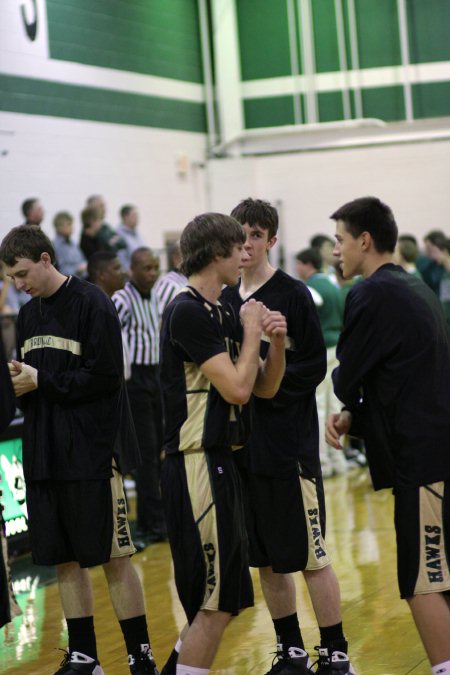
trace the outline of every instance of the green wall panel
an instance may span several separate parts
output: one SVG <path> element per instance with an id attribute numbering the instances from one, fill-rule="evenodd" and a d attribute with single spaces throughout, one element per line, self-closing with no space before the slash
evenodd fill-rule
<path id="1" fill-rule="evenodd" d="M 197 83 L 203 80 L 202 71 L 197 0 L 47 0 L 50 54 L 52 58 L 79 63 L 171 78 Z"/>
<path id="2" fill-rule="evenodd" d="M 401 61 L 399 30 L 396 0 L 355 0 L 355 6 L 360 66 L 362 68 L 366 68 L 399 65 Z"/>
<path id="3" fill-rule="evenodd" d="M 420 84 L 416 84 L 412 86 L 413 105 L 414 115 L 415 118 L 422 118 L 446 116 L 450 116 L 450 81 L 444 82 Z"/>
<path id="4" fill-rule="evenodd" d="M 378 118 L 385 121 L 399 121 L 405 119 L 404 90 L 402 86 L 392 86 L 388 87 L 384 87 L 365 89 L 361 90 L 364 117 L 374 118 Z"/>
<path id="5" fill-rule="evenodd" d="M 5 75 L 0 74 L 0 110 L 23 113 L 132 125 L 198 132 L 206 132 L 205 108 L 204 104 L 108 90 Z"/>
<path id="6" fill-rule="evenodd" d="M 282 96 L 259 99 L 252 99 L 244 100 L 245 129 L 264 127 L 277 126 L 290 124 L 294 124 L 294 117 L 293 96 Z"/>
<path id="7" fill-rule="evenodd" d="M 450 60 L 450 0 L 407 0 L 410 59 L 413 63 Z"/>
<path id="8" fill-rule="evenodd" d="M 312 3 L 312 12 L 315 48 L 316 72 L 327 72 L 336 71 L 340 70 L 335 8 L 333 0 L 315 0 Z"/>
<path id="9" fill-rule="evenodd" d="M 241 62 L 242 80 L 249 80 L 291 75 L 291 69 L 288 26 L 287 5 L 285 0 L 237 0 L 236 4 Z"/>
<path id="10" fill-rule="evenodd" d="M 344 119 L 343 101 L 341 92 L 323 92 L 318 94 L 319 121 L 324 122 L 335 121 Z"/>

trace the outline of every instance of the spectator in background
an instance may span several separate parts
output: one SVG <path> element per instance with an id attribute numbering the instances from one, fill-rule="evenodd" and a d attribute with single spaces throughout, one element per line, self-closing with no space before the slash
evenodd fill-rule
<path id="1" fill-rule="evenodd" d="M 317 250 L 320 255 L 322 262 L 322 266 L 320 271 L 328 275 L 333 284 L 338 285 L 336 280 L 334 264 L 335 260 L 333 253 L 334 246 L 334 242 L 329 236 L 321 234 L 316 234 L 310 240 L 310 247 Z"/>
<path id="2" fill-rule="evenodd" d="M 339 261 L 336 259 L 335 266 L 335 273 L 338 284 L 341 300 L 341 315 L 343 318 L 344 312 L 346 299 L 348 294 L 350 290 L 356 283 L 362 279 L 362 277 L 358 275 L 354 277 L 347 279 L 343 277 L 342 272 Z"/>
<path id="3" fill-rule="evenodd" d="M 27 198 L 22 204 L 22 212 L 25 218 L 25 225 L 35 225 L 40 226 L 43 220 L 44 216 L 44 211 L 41 203 L 38 198 Z"/>
<path id="4" fill-rule="evenodd" d="M 100 217 L 102 222 L 102 226 L 100 230 L 100 239 L 107 244 L 105 250 L 111 250 L 118 251 L 126 247 L 126 243 L 105 220 L 106 214 L 106 204 L 104 198 L 100 195 L 92 195 L 86 199 L 86 206 L 96 208 L 100 213 Z"/>
<path id="5" fill-rule="evenodd" d="M 450 328 L 450 241 L 445 238 L 435 238 L 436 244 L 429 242 L 428 247 L 428 253 L 433 261 L 439 266 L 442 271 L 442 275 L 439 283 L 438 296 L 443 309 L 448 327 Z"/>
<path id="6" fill-rule="evenodd" d="M 89 206 L 82 210 L 81 217 L 83 228 L 80 244 L 80 247 L 84 254 L 86 259 L 89 260 L 90 256 L 99 251 L 106 250 L 110 250 L 116 252 L 121 249 L 126 248 L 126 244 L 122 238 L 112 230 L 110 226 L 102 222 L 102 209 L 97 207 Z"/>
<path id="7" fill-rule="evenodd" d="M 115 292 L 112 298 L 117 310 L 123 331 L 126 336 L 131 361 L 131 376 L 127 383 L 127 387 L 142 460 L 142 464 L 135 473 L 137 500 L 137 521 L 136 538 L 139 542 L 150 543 L 164 540 L 166 536 L 166 529 L 162 506 L 160 487 L 160 455 L 162 448 L 162 404 L 159 373 L 159 326 L 160 318 L 157 301 L 153 288 L 159 274 L 159 260 L 149 248 L 139 248 L 132 254 L 130 270 L 131 274 L 123 289 Z"/>
<path id="8" fill-rule="evenodd" d="M 442 230 L 432 230 L 424 237 L 425 255 L 419 255 L 416 261 L 416 265 L 418 270 L 422 276 L 423 281 L 439 296 L 440 283 L 443 275 L 444 269 L 440 264 L 433 259 L 432 254 L 434 247 L 443 248 L 446 246 L 447 237 Z"/>
<path id="9" fill-rule="evenodd" d="M 93 208 L 97 209 L 100 215 L 102 225 L 105 221 L 106 211 L 106 204 L 104 198 L 100 195 L 92 195 L 86 199 L 86 207 Z"/>
<path id="10" fill-rule="evenodd" d="M 0 324 L 3 340 L 3 345 L 7 361 L 14 357 L 16 345 L 15 318 L 19 312 L 20 306 L 18 300 L 18 295 L 16 290 L 14 284 L 11 284 L 10 278 L 6 275 L 3 264 L 0 260 Z"/>
<path id="11" fill-rule="evenodd" d="M 419 255 L 419 251 L 416 238 L 412 235 L 407 234 L 399 236 L 395 254 L 398 264 L 409 273 L 421 279 L 422 277 L 416 266 L 416 261 Z"/>
<path id="12" fill-rule="evenodd" d="M 145 247 L 145 243 L 137 231 L 139 216 L 138 210 L 135 205 L 128 204 L 123 206 L 120 210 L 121 223 L 117 226 L 117 232 L 127 245 L 118 252 L 119 258 L 126 272 L 129 270 L 131 262 L 131 254 L 138 248 Z"/>
<path id="13" fill-rule="evenodd" d="M 319 423 L 319 447 L 323 478 L 331 477 L 334 473 L 345 473 L 348 467 L 344 454 L 326 443 L 325 438 L 325 424 L 329 415 L 340 411 L 341 405 L 334 394 L 331 376 L 333 370 L 338 364 L 336 357 L 336 347 L 342 327 L 341 296 L 339 289 L 331 282 L 327 275 L 320 271 L 323 267 L 322 260 L 318 250 L 313 247 L 300 252 L 296 255 L 298 276 L 308 287 L 314 291 L 313 296 L 317 309 L 327 352 L 327 373 L 324 380 L 319 384 L 316 390 L 316 398 Z"/>
<path id="14" fill-rule="evenodd" d="M 3 528 L 2 507 L 0 504 L 0 628 L 10 621 L 21 612 L 15 600 L 10 581 L 10 572 L 7 559 L 7 547 Z M 16 406 L 15 403 L 15 397 L 3 347 L 2 333 L 0 328 L 0 432 L 7 428 L 14 416 Z"/>
<path id="15" fill-rule="evenodd" d="M 117 291 L 123 289 L 126 281 L 126 274 L 117 255 L 112 251 L 99 251 L 91 256 L 88 265 L 88 280 L 98 286 L 110 297 Z"/>
<path id="16" fill-rule="evenodd" d="M 6 275 L 3 263 L 0 260 L 0 315 L 17 315 L 20 308 L 15 292 L 14 294 L 14 284 L 11 284 L 10 278 Z"/>
<path id="17" fill-rule="evenodd" d="M 82 230 L 80 241 L 80 248 L 84 255 L 87 261 L 95 253 L 101 250 L 105 250 L 105 248 L 100 240 L 99 233 L 102 226 L 102 220 L 101 211 L 95 207 L 90 207 L 88 206 L 81 212 Z"/>
<path id="18" fill-rule="evenodd" d="M 176 242 L 169 242 L 167 246 L 168 272 L 159 278 L 154 287 L 154 291 L 158 299 L 159 304 L 160 314 L 162 315 L 165 308 L 182 287 L 186 286 L 187 278 L 180 270 L 181 260 L 180 244 L 177 240 Z"/>
<path id="19" fill-rule="evenodd" d="M 86 272 L 87 267 L 86 260 L 79 246 L 72 241 L 71 237 L 73 233 L 73 218 L 71 214 L 65 211 L 61 211 L 56 214 L 53 220 L 56 235 L 53 242 L 56 256 L 57 267 L 61 273 L 68 276 L 73 275 L 84 277 Z"/>
<path id="20" fill-rule="evenodd" d="M 15 354 L 16 347 L 15 326 L 15 317 L 18 315 L 20 308 L 28 302 L 31 297 L 24 292 L 17 290 L 15 286 L 6 274 L 2 261 L 0 261 L 0 316 L 2 324 L 4 345 L 7 359 L 11 359 Z"/>
<path id="21" fill-rule="evenodd" d="M 367 462 L 364 449 L 364 443 L 362 439 L 348 434 L 344 443 L 344 452 L 347 462 L 348 468 L 359 468 L 367 465 Z M 357 275 L 350 278 L 344 278 L 339 260 L 336 257 L 335 268 L 336 278 L 338 282 L 341 301 L 341 316 L 343 321 L 346 299 L 349 292 L 355 284 L 362 280 L 362 275 Z"/>
<path id="22" fill-rule="evenodd" d="M 112 251 L 99 251 L 90 257 L 88 265 L 88 280 L 92 283 L 98 286 L 111 298 L 116 291 L 123 289 L 126 281 L 126 274 L 117 255 Z M 131 373 L 130 359 L 126 334 L 122 330 L 122 342 L 124 361 L 124 376 L 125 380 L 129 380 Z M 136 549 L 141 551 L 143 547 L 134 541 Z"/>

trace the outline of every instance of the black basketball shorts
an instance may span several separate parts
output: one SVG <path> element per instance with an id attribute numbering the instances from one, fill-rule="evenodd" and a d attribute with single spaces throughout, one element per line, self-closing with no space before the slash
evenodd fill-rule
<path id="1" fill-rule="evenodd" d="M 250 566 L 255 567 L 272 567 L 273 571 L 279 573 L 290 573 L 298 571 L 322 569 L 331 563 L 325 544 L 325 526 L 326 522 L 323 483 L 321 478 L 306 478 L 294 469 L 292 476 L 286 479 L 257 475 L 250 472 L 239 463 L 239 467 L 243 484 L 244 502 L 250 552 Z"/>
<path id="2" fill-rule="evenodd" d="M 173 558 L 177 591 L 190 624 L 199 610 L 223 611 L 234 615 L 244 608 L 253 605 L 253 591 L 248 562 L 248 544 L 244 518 L 240 478 L 230 450 L 224 449 L 211 452 L 195 451 L 168 455 L 163 463 L 161 481 L 162 493 L 170 544 Z"/>
<path id="3" fill-rule="evenodd" d="M 55 565 L 70 562 L 78 562 L 81 567 L 89 567 L 108 562 L 113 557 L 129 556 L 135 552 L 129 529 L 122 477 L 114 465 L 112 479 L 77 481 L 56 481 L 52 480 L 31 482 L 27 484 L 26 493 L 29 522 L 30 539 L 33 562 L 39 565 Z"/>
<path id="4" fill-rule="evenodd" d="M 398 491 L 395 495 L 395 523 L 397 542 L 398 568 L 398 579 L 401 598 L 408 598 L 421 593 L 450 592 L 450 480 Z"/>

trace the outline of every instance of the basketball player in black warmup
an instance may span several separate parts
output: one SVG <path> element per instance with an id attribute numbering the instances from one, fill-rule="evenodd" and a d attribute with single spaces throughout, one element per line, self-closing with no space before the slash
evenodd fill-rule
<path id="1" fill-rule="evenodd" d="M 166 454 L 162 472 L 162 490 L 178 593 L 189 623 L 178 646 L 179 654 L 175 671 L 176 650 L 172 654 L 162 673 L 206 675 L 209 671 L 224 630 L 233 615 L 253 604 L 253 592 L 248 568 L 247 545 L 240 482 L 231 449 L 244 444 L 249 432 L 249 410 L 246 404 L 254 389 L 261 396 L 274 396 L 284 371 L 285 319 L 277 312 L 270 312 L 260 303 L 254 301 L 247 304 L 240 316 L 243 324 L 243 341 L 237 339 L 239 318 L 230 307 L 218 302 L 223 284 L 235 284 L 238 278 L 244 236 L 241 226 L 229 216 L 211 213 L 198 216 L 188 224 L 180 237 L 184 271 L 188 277 L 188 286 L 177 295 L 164 311 L 161 334 L 161 375 L 166 423 L 164 447 Z M 264 331 L 270 343 L 266 362 L 259 362 L 259 344 Z"/>
<path id="2" fill-rule="evenodd" d="M 10 231 L 0 245 L 0 257 L 17 289 L 26 291 L 33 298 L 20 310 L 17 323 L 18 359 L 10 364 L 11 383 L 24 411 L 23 456 L 32 556 L 35 564 L 56 566 L 60 594 L 69 634 L 69 649 L 58 673 L 100 675 L 104 673 L 98 661 L 93 620 L 93 599 L 88 567 L 103 564 L 113 605 L 125 638 L 130 669 L 133 674 L 157 674 L 149 643 L 142 587 L 129 557 L 134 551 L 129 531 L 120 470 L 126 472 L 135 466 L 138 459 L 137 445 L 124 384 L 121 330 L 116 311 L 110 299 L 97 287 L 75 277 L 66 277 L 54 268 L 55 255 L 51 242 L 36 226 L 21 226 Z"/>
<path id="3" fill-rule="evenodd" d="M 246 237 L 242 258 L 241 278 L 239 284 L 224 291 L 221 298 L 231 303 L 237 313 L 251 299 L 262 302 L 270 309 L 277 310 L 287 317 L 286 370 L 278 392 L 271 400 L 254 396 L 254 425 L 248 442 L 235 455 L 243 480 L 247 527 L 250 545 L 250 564 L 258 568 L 262 590 L 273 621 L 277 640 L 277 655 L 269 674 L 299 675 L 310 672 L 311 662 L 303 641 L 296 609 L 296 593 L 292 572 L 303 571 L 320 631 L 318 674 L 352 675 L 353 671 L 347 653 L 347 642 L 343 634 L 339 587 L 325 544 L 325 507 L 319 455 L 319 439 L 315 392 L 326 371 L 326 352 L 316 308 L 306 286 L 270 264 L 267 253 L 276 243 L 278 216 L 276 209 L 267 202 L 256 199 L 245 199 L 231 213 L 241 224 Z M 265 355 L 268 343 L 261 341 L 261 357 Z"/>
<path id="4" fill-rule="evenodd" d="M 335 448 L 341 448 L 340 435 L 350 432 L 364 438 L 374 489 L 393 488 L 395 497 L 395 521 L 398 555 L 398 576 L 401 597 L 407 600 L 435 675 L 448 675 L 450 670 L 450 354 L 448 330 L 439 300 L 423 282 L 393 263 L 393 255 L 397 239 L 397 227 L 391 209 L 373 196 L 346 203 L 331 216 L 336 222 L 336 238 L 335 255 L 339 257 L 344 279 L 360 274 L 365 278 L 350 290 L 346 301 L 343 332 L 336 349 L 340 364 L 333 374 L 335 393 L 346 406 L 341 413 L 329 417 L 327 424 L 327 440 Z"/>

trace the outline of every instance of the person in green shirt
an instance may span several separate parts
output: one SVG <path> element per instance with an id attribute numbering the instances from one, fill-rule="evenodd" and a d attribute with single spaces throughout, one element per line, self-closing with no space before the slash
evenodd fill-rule
<path id="1" fill-rule="evenodd" d="M 424 254 L 419 254 L 416 260 L 416 266 L 422 276 L 423 281 L 439 296 L 439 290 L 440 282 L 442 278 L 444 270 L 442 266 L 434 259 L 433 251 L 437 248 L 444 249 L 447 237 L 442 230 L 432 230 L 427 233 L 423 239 L 424 247 Z"/>
<path id="2" fill-rule="evenodd" d="M 331 378 L 332 371 L 338 364 L 336 357 L 336 347 L 342 327 L 342 302 L 340 290 L 330 280 L 327 274 L 321 272 L 323 261 L 317 249 L 309 248 L 299 252 L 296 257 L 297 274 L 310 290 L 318 311 L 319 318 L 327 351 L 327 375 L 316 391 L 316 398 L 319 422 L 319 431 L 320 457 L 322 468 L 322 474 L 324 478 L 330 477 L 335 473 L 341 474 L 348 470 L 345 454 L 328 445 L 325 440 L 325 422 L 329 415 L 340 411 L 341 407 L 340 403 L 334 394 Z"/>
<path id="3" fill-rule="evenodd" d="M 447 325 L 450 330 L 450 240 L 444 238 L 436 242 L 435 244 L 429 243 L 428 250 L 431 259 L 440 266 L 442 270 L 442 274 L 439 285 L 438 294 L 444 313 Z"/>
<path id="4" fill-rule="evenodd" d="M 419 256 L 419 251 L 416 238 L 412 235 L 400 235 L 399 237 L 394 256 L 398 264 L 409 273 L 422 280 L 422 275 L 418 269 L 417 270 L 416 262 Z"/>

